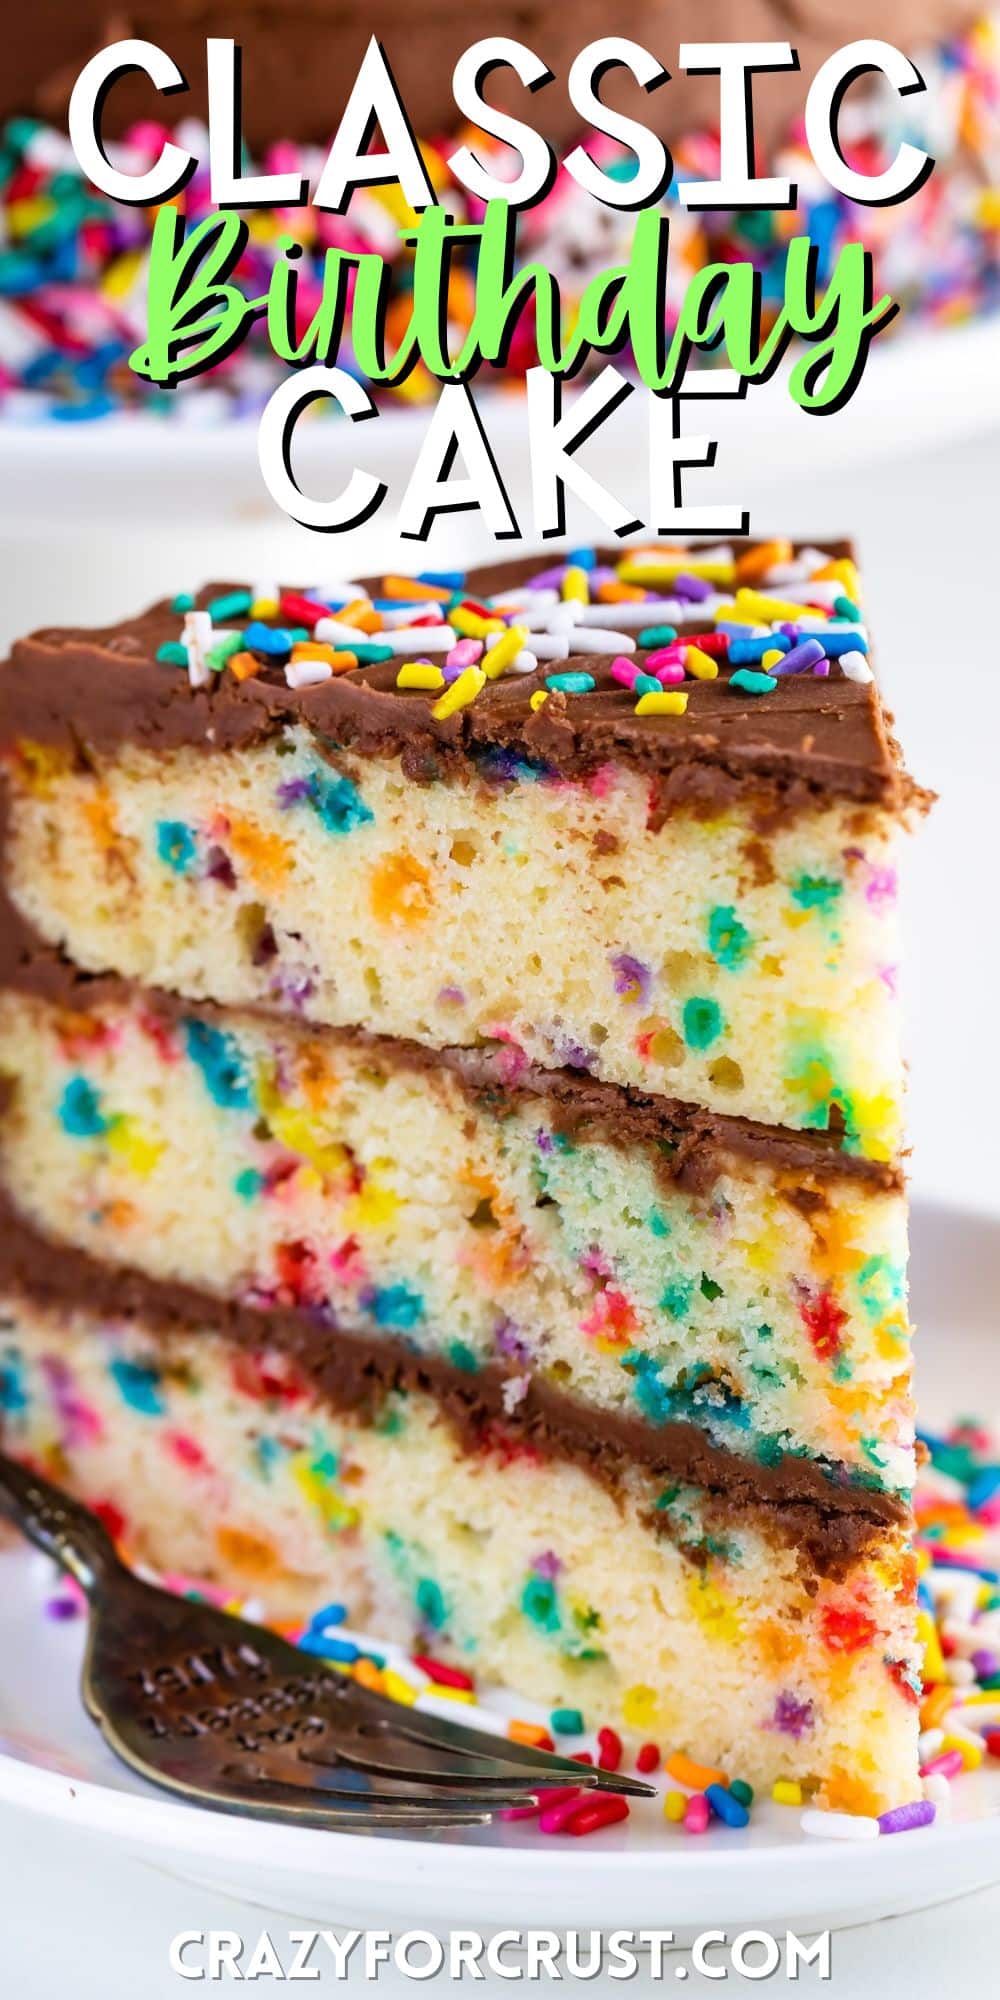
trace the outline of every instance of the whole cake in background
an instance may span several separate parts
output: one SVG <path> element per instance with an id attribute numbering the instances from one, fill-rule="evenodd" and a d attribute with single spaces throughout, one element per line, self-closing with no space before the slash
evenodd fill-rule
<path id="1" fill-rule="evenodd" d="M 206 586 L 105 631 L 45 630 L 18 644 L 0 674 L 0 731 L 7 795 L 0 1009 L 4 1448 L 41 1465 L 110 1519 L 133 1557 L 202 1577 L 296 1617 L 335 1597 L 367 1628 L 622 1729 L 668 1741 L 761 1782 L 797 1780 L 822 1804 L 867 1814 L 918 1796 L 916 1571 L 911 1545 L 914 1468 L 897 1010 L 896 843 L 924 798 L 903 771 L 873 677 L 857 571 L 849 547 L 776 543 L 520 561 L 477 572 L 283 590 L 267 580 Z"/>
<path id="2" fill-rule="evenodd" d="M 233 34 L 245 48 L 245 139 L 265 171 L 302 167 L 313 184 L 373 26 L 385 44 L 434 180 L 456 221 L 477 217 L 477 206 L 445 166 L 457 134 L 449 81 L 456 56 L 481 35 L 505 33 L 527 41 L 547 62 L 556 80 L 531 97 L 498 75 L 488 87 L 492 100 L 530 117 L 564 153 L 578 136 L 564 86 L 569 63 L 580 48 L 606 31 L 606 9 L 589 0 L 571 13 L 543 6 L 530 17 L 497 1 L 422 6 L 418 34 L 404 0 L 388 0 L 376 16 L 324 4 L 153 4 L 112 17 L 106 8 L 45 0 L 13 18 L 0 98 L 0 119 L 8 118 L 0 149 L 0 415 L 11 421 L 95 419 L 127 405 L 202 424 L 260 408 L 281 372 L 258 335 L 213 372 L 176 391 L 158 391 L 131 375 L 126 361 L 145 333 L 145 272 L 153 214 L 112 203 L 83 181 L 65 131 L 66 106 L 78 69 L 101 43 L 132 33 L 160 43 L 177 60 L 191 86 L 181 97 L 163 99 L 143 77 L 125 78 L 108 100 L 108 131 L 123 141 L 138 173 L 159 155 L 165 123 L 189 122 L 189 147 L 204 162 L 208 143 L 192 122 L 204 115 L 204 37 Z M 768 1 L 699 0 L 697 8 L 648 0 L 629 13 L 629 35 L 671 63 L 680 39 L 789 39 L 800 53 L 800 74 L 757 75 L 754 96 L 760 170 L 788 174 L 800 188 L 796 211 L 689 212 L 667 193 L 672 229 L 666 312 L 672 322 L 690 275 L 708 261 L 748 258 L 765 274 L 765 302 L 779 298 L 789 237 L 807 232 L 818 246 L 821 284 L 843 242 L 858 239 L 874 252 L 877 283 L 905 307 L 907 320 L 950 325 L 996 306 L 1000 231 L 1000 43 L 994 26 L 961 0 L 926 0 L 905 9 L 878 0 L 797 6 L 794 20 Z M 808 84 L 825 55 L 857 36 L 883 36 L 916 57 L 928 90 L 907 98 L 858 86 L 841 116 L 841 134 L 851 163 L 878 173 L 906 138 L 930 151 L 936 168 L 918 194 L 895 208 L 861 208 L 835 193 L 817 172 L 805 147 L 801 115 Z M 405 326 L 412 257 L 396 233 L 411 216 L 396 187 L 357 193 L 344 219 L 313 211 L 249 211 L 250 241 L 237 280 L 253 296 L 266 290 L 277 234 L 290 232 L 304 245 L 300 302 L 305 317 L 315 307 L 324 252 L 335 246 L 375 251 L 392 265 L 395 304 L 386 331 Z M 525 259 L 543 256 L 571 300 L 593 274 L 628 254 L 632 218 L 598 206 L 562 173 L 547 201 L 521 217 L 518 243 Z M 660 128 L 686 181 L 718 173 L 717 79 L 679 75 L 650 96 L 616 76 L 603 85 L 607 101 Z M 471 318 L 471 267 L 456 264 L 449 314 L 459 328 Z M 207 170 L 202 167 L 179 199 L 194 220 L 211 209 Z M 530 317 L 524 316 L 506 370 L 518 377 L 534 358 Z M 436 385 L 419 369 L 398 394 L 426 398 Z M 610 168 L 615 151 L 606 140 L 596 148 Z M 476 148 L 510 156 L 480 135 Z"/>

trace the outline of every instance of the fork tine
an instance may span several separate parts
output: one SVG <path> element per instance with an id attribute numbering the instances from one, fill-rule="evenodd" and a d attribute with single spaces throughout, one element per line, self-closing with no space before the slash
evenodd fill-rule
<path id="1" fill-rule="evenodd" d="M 638 1779 L 600 1770 L 531 1746 L 513 1745 L 508 1739 L 462 1724 L 453 1724 L 413 1707 L 402 1708 L 387 1698 L 364 1690 L 373 1718 L 384 1737 L 410 1739 L 416 1746 L 445 1750 L 464 1758 L 477 1757 L 498 1769 L 502 1776 L 543 1782 L 570 1781 L 592 1790 L 607 1790 L 617 1794 L 638 1797 L 655 1797 L 655 1788 Z"/>
<path id="2" fill-rule="evenodd" d="M 225 1774 L 227 1793 L 225 1799 L 219 1794 L 220 1805 L 232 1801 L 235 1808 L 280 1812 L 283 1818 L 290 1813 L 303 1822 L 365 1831 L 368 1826 L 420 1830 L 456 1826 L 489 1825 L 493 1810 L 473 1802 L 374 1798 L 369 1795 L 329 1789 L 324 1785 L 273 1779 L 263 1774 L 243 1779 L 231 1772 Z"/>
<path id="3" fill-rule="evenodd" d="M 488 1793 L 478 1788 L 475 1778 L 460 1792 L 451 1792 L 446 1800 L 435 1799 L 434 1794 L 417 1791 L 392 1791 L 372 1786 L 363 1789 L 344 1783 L 338 1784 L 332 1775 L 346 1763 L 353 1769 L 363 1769 L 367 1776 L 396 1779 L 402 1784 L 406 1779 L 414 1779 L 432 1788 L 437 1784 L 453 1784 L 458 1773 L 451 1772 L 434 1775 L 412 1770 L 395 1771 L 390 1767 L 357 1766 L 354 1761 L 335 1749 L 326 1754 L 320 1745 L 313 1749 L 300 1748 L 299 1755 L 302 1764 L 331 1770 L 331 1779 L 317 1778 L 325 1795 L 390 1804 L 410 1804 L 435 1809 L 454 1806 L 476 1812 L 483 1811 L 492 1812 L 511 1807 L 522 1807 L 537 1804 L 544 1787 L 491 1789 Z"/>

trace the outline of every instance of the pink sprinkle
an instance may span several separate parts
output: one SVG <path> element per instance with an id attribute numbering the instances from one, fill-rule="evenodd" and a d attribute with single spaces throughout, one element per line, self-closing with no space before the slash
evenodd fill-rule
<path id="1" fill-rule="evenodd" d="M 920 1768 L 920 1777 L 924 1778 L 933 1775 L 941 1775 L 949 1778 L 960 1774 L 964 1768 L 961 1752 L 957 1750 L 944 1752 L 930 1760 Z"/>
<path id="2" fill-rule="evenodd" d="M 668 646 L 653 650 L 646 656 L 645 671 L 658 676 L 661 667 L 677 664 L 683 665 L 686 648 L 686 643 L 672 643 Z"/>
<path id="3" fill-rule="evenodd" d="M 539 1829 L 546 1834 L 556 1834 L 563 1831 L 575 1812 L 579 1810 L 580 1798 L 580 1788 L 568 1787 L 563 1790 L 555 1800 L 539 1813 Z"/>
<path id="4" fill-rule="evenodd" d="M 512 1821 L 527 1819 L 554 1812 L 556 1807 L 567 1802 L 577 1800 L 581 1795 L 581 1787 L 568 1786 L 560 1788 L 550 1788 L 540 1792 L 535 1804 L 505 1809 L 500 1816 L 505 1820 Z"/>
<path id="5" fill-rule="evenodd" d="M 708 1830 L 711 1814 L 708 1800 L 703 1793 L 696 1793 L 691 1796 L 688 1802 L 683 1823 L 686 1831 L 693 1834 L 702 1834 Z"/>
<path id="6" fill-rule="evenodd" d="M 637 676 L 638 668 L 633 660 L 625 656 L 618 656 L 613 660 L 610 670 L 611 676 L 614 680 L 632 691 Z"/>
<path id="7" fill-rule="evenodd" d="M 446 655 L 444 666 L 461 670 L 477 663 L 483 651 L 482 641 L 470 637 L 466 637 L 459 640 Z"/>
<path id="8" fill-rule="evenodd" d="M 625 1798 L 615 1795 L 602 1795 L 601 1797 L 586 1801 L 570 1809 L 570 1817 L 564 1830 L 570 1834 L 579 1837 L 595 1832 L 623 1820 L 629 1816 L 629 1805 Z"/>
<path id="9" fill-rule="evenodd" d="M 685 666 L 679 661 L 671 661 L 663 665 L 656 670 L 655 677 L 663 686 L 672 686 L 682 684 L 686 677 Z"/>

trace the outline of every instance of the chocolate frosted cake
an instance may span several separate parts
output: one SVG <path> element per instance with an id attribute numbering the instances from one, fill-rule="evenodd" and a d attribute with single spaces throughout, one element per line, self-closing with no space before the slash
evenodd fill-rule
<path id="1" fill-rule="evenodd" d="M 0 671 L 0 730 L 7 790 L 1 1014 L 5 1442 L 114 1519 L 132 1556 L 203 1577 L 298 1616 L 333 1596 L 370 1629 L 744 1773 L 752 1783 L 798 1779 L 820 1803 L 869 1813 L 918 1795 L 915 1585 L 909 1502 L 914 1473 L 896 995 L 895 844 L 923 798 L 902 770 L 870 667 L 859 580 L 849 548 L 768 543 L 512 563 L 473 573 L 280 590 L 266 582 L 210 585 L 109 630 L 36 632 Z"/>

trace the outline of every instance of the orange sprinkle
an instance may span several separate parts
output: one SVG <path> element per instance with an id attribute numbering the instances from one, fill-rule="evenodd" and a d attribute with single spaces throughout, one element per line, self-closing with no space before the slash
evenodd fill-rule
<path id="1" fill-rule="evenodd" d="M 507 1736 L 510 1741 L 527 1746 L 536 1747 L 550 1751 L 554 1750 L 554 1741 L 549 1731 L 543 1727 L 523 1720 L 514 1719 L 509 1722 L 507 1728 Z"/>
<path id="2" fill-rule="evenodd" d="M 680 1784 L 694 1791 L 703 1791 L 712 1784 L 728 1787 L 728 1777 L 718 1769 L 701 1765 L 682 1752 L 674 1752 L 665 1762 L 665 1772 Z"/>
<path id="3" fill-rule="evenodd" d="M 420 582 L 414 579 L 396 576 L 386 576 L 383 581 L 382 595 L 391 598 L 397 598 L 405 602 L 415 602 L 419 600 L 427 600 L 437 602 L 449 602 L 453 593 L 446 587 Z M 339 612 L 338 617 L 346 620 L 346 612 Z"/>
<path id="4" fill-rule="evenodd" d="M 596 594 L 598 602 L 605 603 L 633 602 L 645 600 L 647 593 L 643 588 L 614 581 L 609 581 L 599 586 Z"/>
<path id="5" fill-rule="evenodd" d="M 784 539 L 774 539 L 740 556 L 736 565 L 736 578 L 739 583 L 758 581 L 764 577 L 772 567 L 792 560 L 794 552 L 791 542 Z"/>
<path id="6" fill-rule="evenodd" d="M 354 1663 L 352 1674 L 353 1679 L 362 1686 L 374 1692 L 383 1692 L 383 1677 L 382 1672 L 371 1659 L 363 1657 Z"/>
<path id="7" fill-rule="evenodd" d="M 383 630 L 382 617 L 366 599 L 359 599 L 338 610 L 336 614 L 337 622 L 371 634 Z"/>
<path id="8" fill-rule="evenodd" d="M 331 664 L 335 656 L 335 649 L 326 642 L 308 641 L 296 641 L 292 648 L 291 657 L 292 661 L 316 660 Z"/>
<path id="9" fill-rule="evenodd" d="M 922 1701 L 920 1709 L 920 1723 L 921 1731 L 939 1727 L 954 1704 L 956 1691 L 951 1683 L 943 1682 L 929 1688 Z"/>
<path id="10" fill-rule="evenodd" d="M 248 651 L 240 651 L 231 655 L 227 663 L 230 672 L 241 682 L 257 675 L 259 671 L 259 663 L 253 654 Z"/>

